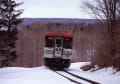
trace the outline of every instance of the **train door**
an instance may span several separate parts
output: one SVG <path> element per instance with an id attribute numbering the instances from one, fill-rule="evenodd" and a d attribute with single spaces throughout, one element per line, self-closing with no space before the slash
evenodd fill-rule
<path id="1" fill-rule="evenodd" d="M 62 47 L 63 39 L 59 37 L 60 38 L 55 38 L 55 49 L 54 56 L 57 58 L 61 58 L 62 56 Z"/>

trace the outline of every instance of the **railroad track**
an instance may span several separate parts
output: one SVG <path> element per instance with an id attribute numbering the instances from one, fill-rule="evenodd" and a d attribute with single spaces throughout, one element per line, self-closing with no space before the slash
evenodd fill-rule
<path id="1" fill-rule="evenodd" d="M 101 84 L 95 81 L 93 81 L 91 80 L 77 75 L 67 71 L 67 70 L 60 71 L 52 70 L 53 71 L 63 77 L 76 84 Z M 68 75 L 69 75 L 69 76 L 68 77 Z M 70 78 L 70 76 L 71 76 L 71 77 Z M 81 81 L 82 81 L 82 82 L 81 83 Z"/>

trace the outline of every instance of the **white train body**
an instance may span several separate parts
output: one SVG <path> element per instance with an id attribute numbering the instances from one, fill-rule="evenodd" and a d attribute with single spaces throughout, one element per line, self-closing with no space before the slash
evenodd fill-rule
<path id="1" fill-rule="evenodd" d="M 69 67 L 71 61 L 72 51 L 72 42 L 73 38 L 72 34 L 68 33 L 65 33 L 61 32 L 63 33 L 48 32 L 47 32 L 45 36 L 45 40 L 44 53 L 45 65 L 51 67 L 56 67 L 65 68 Z"/>

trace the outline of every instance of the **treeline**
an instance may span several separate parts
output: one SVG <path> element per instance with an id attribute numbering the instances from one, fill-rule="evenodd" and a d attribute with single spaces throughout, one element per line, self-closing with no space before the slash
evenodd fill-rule
<path id="1" fill-rule="evenodd" d="M 26 27 L 19 30 L 18 35 L 19 38 L 17 42 L 17 49 L 19 57 L 18 58 L 14 64 L 13 62 L 13 66 L 34 66 L 43 65 L 44 63 L 43 57 L 44 55 L 44 49 L 43 51 L 44 45 L 44 37 L 46 32 L 50 31 L 55 32 L 59 31 L 64 32 L 68 32 L 72 33 L 74 37 L 73 40 L 73 51 L 72 62 L 87 61 L 92 61 L 92 62 L 94 65 L 99 64 L 97 65 L 102 66 L 106 64 L 107 56 L 109 56 L 109 39 L 108 32 L 105 25 L 98 23 L 93 24 L 77 23 L 67 23 L 63 24 L 59 23 L 33 23 L 35 24 L 27 25 Z M 119 58 L 120 56 L 120 52 L 119 54 L 120 49 L 119 48 L 120 44 L 119 38 L 120 36 L 118 30 L 119 30 L 119 26 L 117 29 L 116 27 L 116 37 L 117 41 L 116 44 L 118 49 L 116 53 L 116 56 L 117 54 Z"/>

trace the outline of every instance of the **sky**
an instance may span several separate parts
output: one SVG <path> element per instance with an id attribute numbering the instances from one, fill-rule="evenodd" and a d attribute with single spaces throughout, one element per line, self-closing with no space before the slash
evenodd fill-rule
<path id="1" fill-rule="evenodd" d="M 91 18 L 89 14 L 88 14 L 81 8 L 82 2 L 82 0 L 15 0 L 18 2 L 24 2 L 24 4 L 23 4 L 18 8 L 23 9 L 24 9 L 24 11 L 22 15 L 21 16 L 21 17 L 25 17 L 38 18 Z"/>

